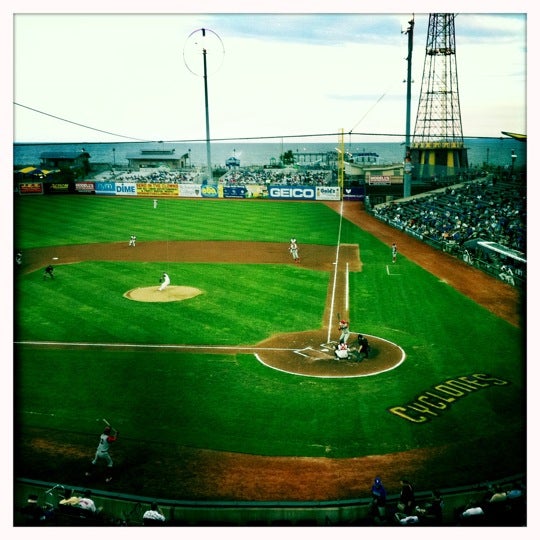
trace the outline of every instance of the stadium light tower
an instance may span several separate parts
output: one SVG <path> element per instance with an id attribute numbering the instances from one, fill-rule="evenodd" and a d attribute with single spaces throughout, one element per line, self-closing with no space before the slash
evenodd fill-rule
<path id="1" fill-rule="evenodd" d="M 214 72 L 221 67 L 224 55 L 224 49 L 222 41 L 216 33 L 208 29 L 201 28 L 191 33 L 187 39 L 184 48 L 184 62 L 189 71 L 198 76 L 202 76 L 204 80 L 205 112 L 206 136 L 207 169 L 208 177 L 211 181 L 212 177 L 211 148 L 209 112 L 208 85 L 208 55 L 210 54 L 212 61 L 211 70 Z M 202 73 L 200 67 L 200 61 L 196 57 L 202 54 Z"/>
<path id="2" fill-rule="evenodd" d="M 413 39 L 414 27 L 414 16 L 408 23 L 408 27 L 403 33 L 408 35 L 407 75 L 406 83 L 407 83 L 406 110 L 405 148 L 404 169 L 404 197 L 409 197 L 411 193 L 412 166 L 410 154 L 410 132 L 411 104 L 412 64 Z"/>
<path id="3" fill-rule="evenodd" d="M 412 161 L 417 171 L 416 177 L 420 180 L 456 176 L 462 168 L 468 168 L 467 153 L 463 139 L 458 83 L 455 36 L 455 13 L 429 14 L 428 30 L 422 83 L 411 150 Z"/>

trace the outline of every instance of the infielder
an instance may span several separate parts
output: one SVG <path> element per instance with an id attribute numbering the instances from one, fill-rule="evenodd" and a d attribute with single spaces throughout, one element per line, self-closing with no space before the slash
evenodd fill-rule
<path id="1" fill-rule="evenodd" d="M 52 279 L 54 279 L 54 268 L 52 265 L 48 265 L 44 270 L 43 279 L 45 279 L 48 277 Z"/>
<path id="2" fill-rule="evenodd" d="M 160 280 L 161 284 L 158 290 L 161 291 L 163 291 L 170 283 L 170 279 L 167 273 L 163 273 L 162 277 Z"/>
<path id="3" fill-rule="evenodd" d="M 136 245 L 136 236 L 131 234 L 129 242 L 129 247 L 135 247 Z"/>
<path id="4" fill-rule="evenodd" d="M 96 451 L 95 456 L 91 463 L 94 467 L 97 464 L 98 460 L 102 459 L 106 461 L 108 469 L 112 469 L 113 465 L 113 461 L 109 453 L 109 449 L 111 444 L 117 440 L 119 433 L 117 430 L 114 430 L 109 426 L 106 426 L 103 431 L 100 437 L 99 443 Z M 106 482 L 110 482 L 112 479 L 112 477 L 107 475 Z M 87 476 L 90 476 L 90 473 L 86 473 Z M 110 434 L 113 430 L 114 434 Z"/>
<path id="5" fill-rule="evenodd" d="M 299 262 L 300 258 L 299 257 L 298 250 L 298 246 L 295 238 L 291 238 L 290 242 L 289 251 L 291 254 L 295 262 Z"/>
<path id="6" fill-rule="evenodd" d="M 346 344 L 348 340 L 350 335 L 349 322 L 344 320 L 340 320 L 339 325 L 340 334 L 339 343 L 344 343 Z"/>

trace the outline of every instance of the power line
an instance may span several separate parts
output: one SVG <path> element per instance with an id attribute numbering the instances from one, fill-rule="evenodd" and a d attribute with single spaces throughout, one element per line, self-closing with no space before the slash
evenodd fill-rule
<path id="1" fill-rule="evenodd" d="M 40 114 L 54 118 L 61 121 L 82 127 L 88 129 L 115 136 L 138 141 L 145 142 L 145 140 L 133 137 L 126 136 L 103 130 L 86 125 L 53 115 L 19 103 L 14 102 L 15 105 L 32 111 Z"/>
<path id="2" fill-rule="evenodd" d="M 15 105 L 55 119 L 94 131 L 139 142 L 193 143 L 200 142 L 206 142 L 206 139 L 176 139 L 155 141 L 151 139 L 144 139 L 123 135 L 93 127 L 88 125 L 76 122 L 15 102 L 13 102 Z M 336 132 L 309 133 L 286 135 L 271 135 L 257 136 L 235 137 L 213 138 L 210 140 L 214 142 L 261 140 L 306 138 L 327 137 L 336 137 L 342 134 L 337 130 Z M 387 92 L 385 92 L 364 116 L 347 134 L 352 135 L 368 137 L 397 137 L 404 138 L 406 134 L 391 133 L 355 132 L 354 129 L 380 100 L 385 96 Z M 464 139 L 503 139 L 507 137 L 498 136 L 496 137 L 485 136 L 464 135 Z"/>

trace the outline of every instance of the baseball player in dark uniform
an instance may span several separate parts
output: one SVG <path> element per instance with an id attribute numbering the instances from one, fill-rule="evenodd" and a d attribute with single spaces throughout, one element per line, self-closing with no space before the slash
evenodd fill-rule
<path id="1" fill-rule="evenodd" d="M 52 265 L 48 265 L 46 268 L 45 266 L 43 278 L 45 279 L 48 277 L 50 277 L 52 279 L 54 279 L 54 268 Z"/>

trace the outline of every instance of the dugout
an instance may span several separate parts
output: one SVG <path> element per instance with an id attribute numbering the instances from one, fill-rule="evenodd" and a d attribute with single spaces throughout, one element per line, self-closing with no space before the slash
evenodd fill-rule
<path id="1" fill-rule="evenodd" d="M 517 283 L 521 283 L 525 280 L 527 260 L 525 254 L 519 251 L 495 242 L 479 238 L 464 242 L 463 246 L 463 260 L 467 263 L 476 266 L 489 273 L 498 276 L 501 272 L 501 267 L 510 268 L 512 272 L 514 279 Z"/>

